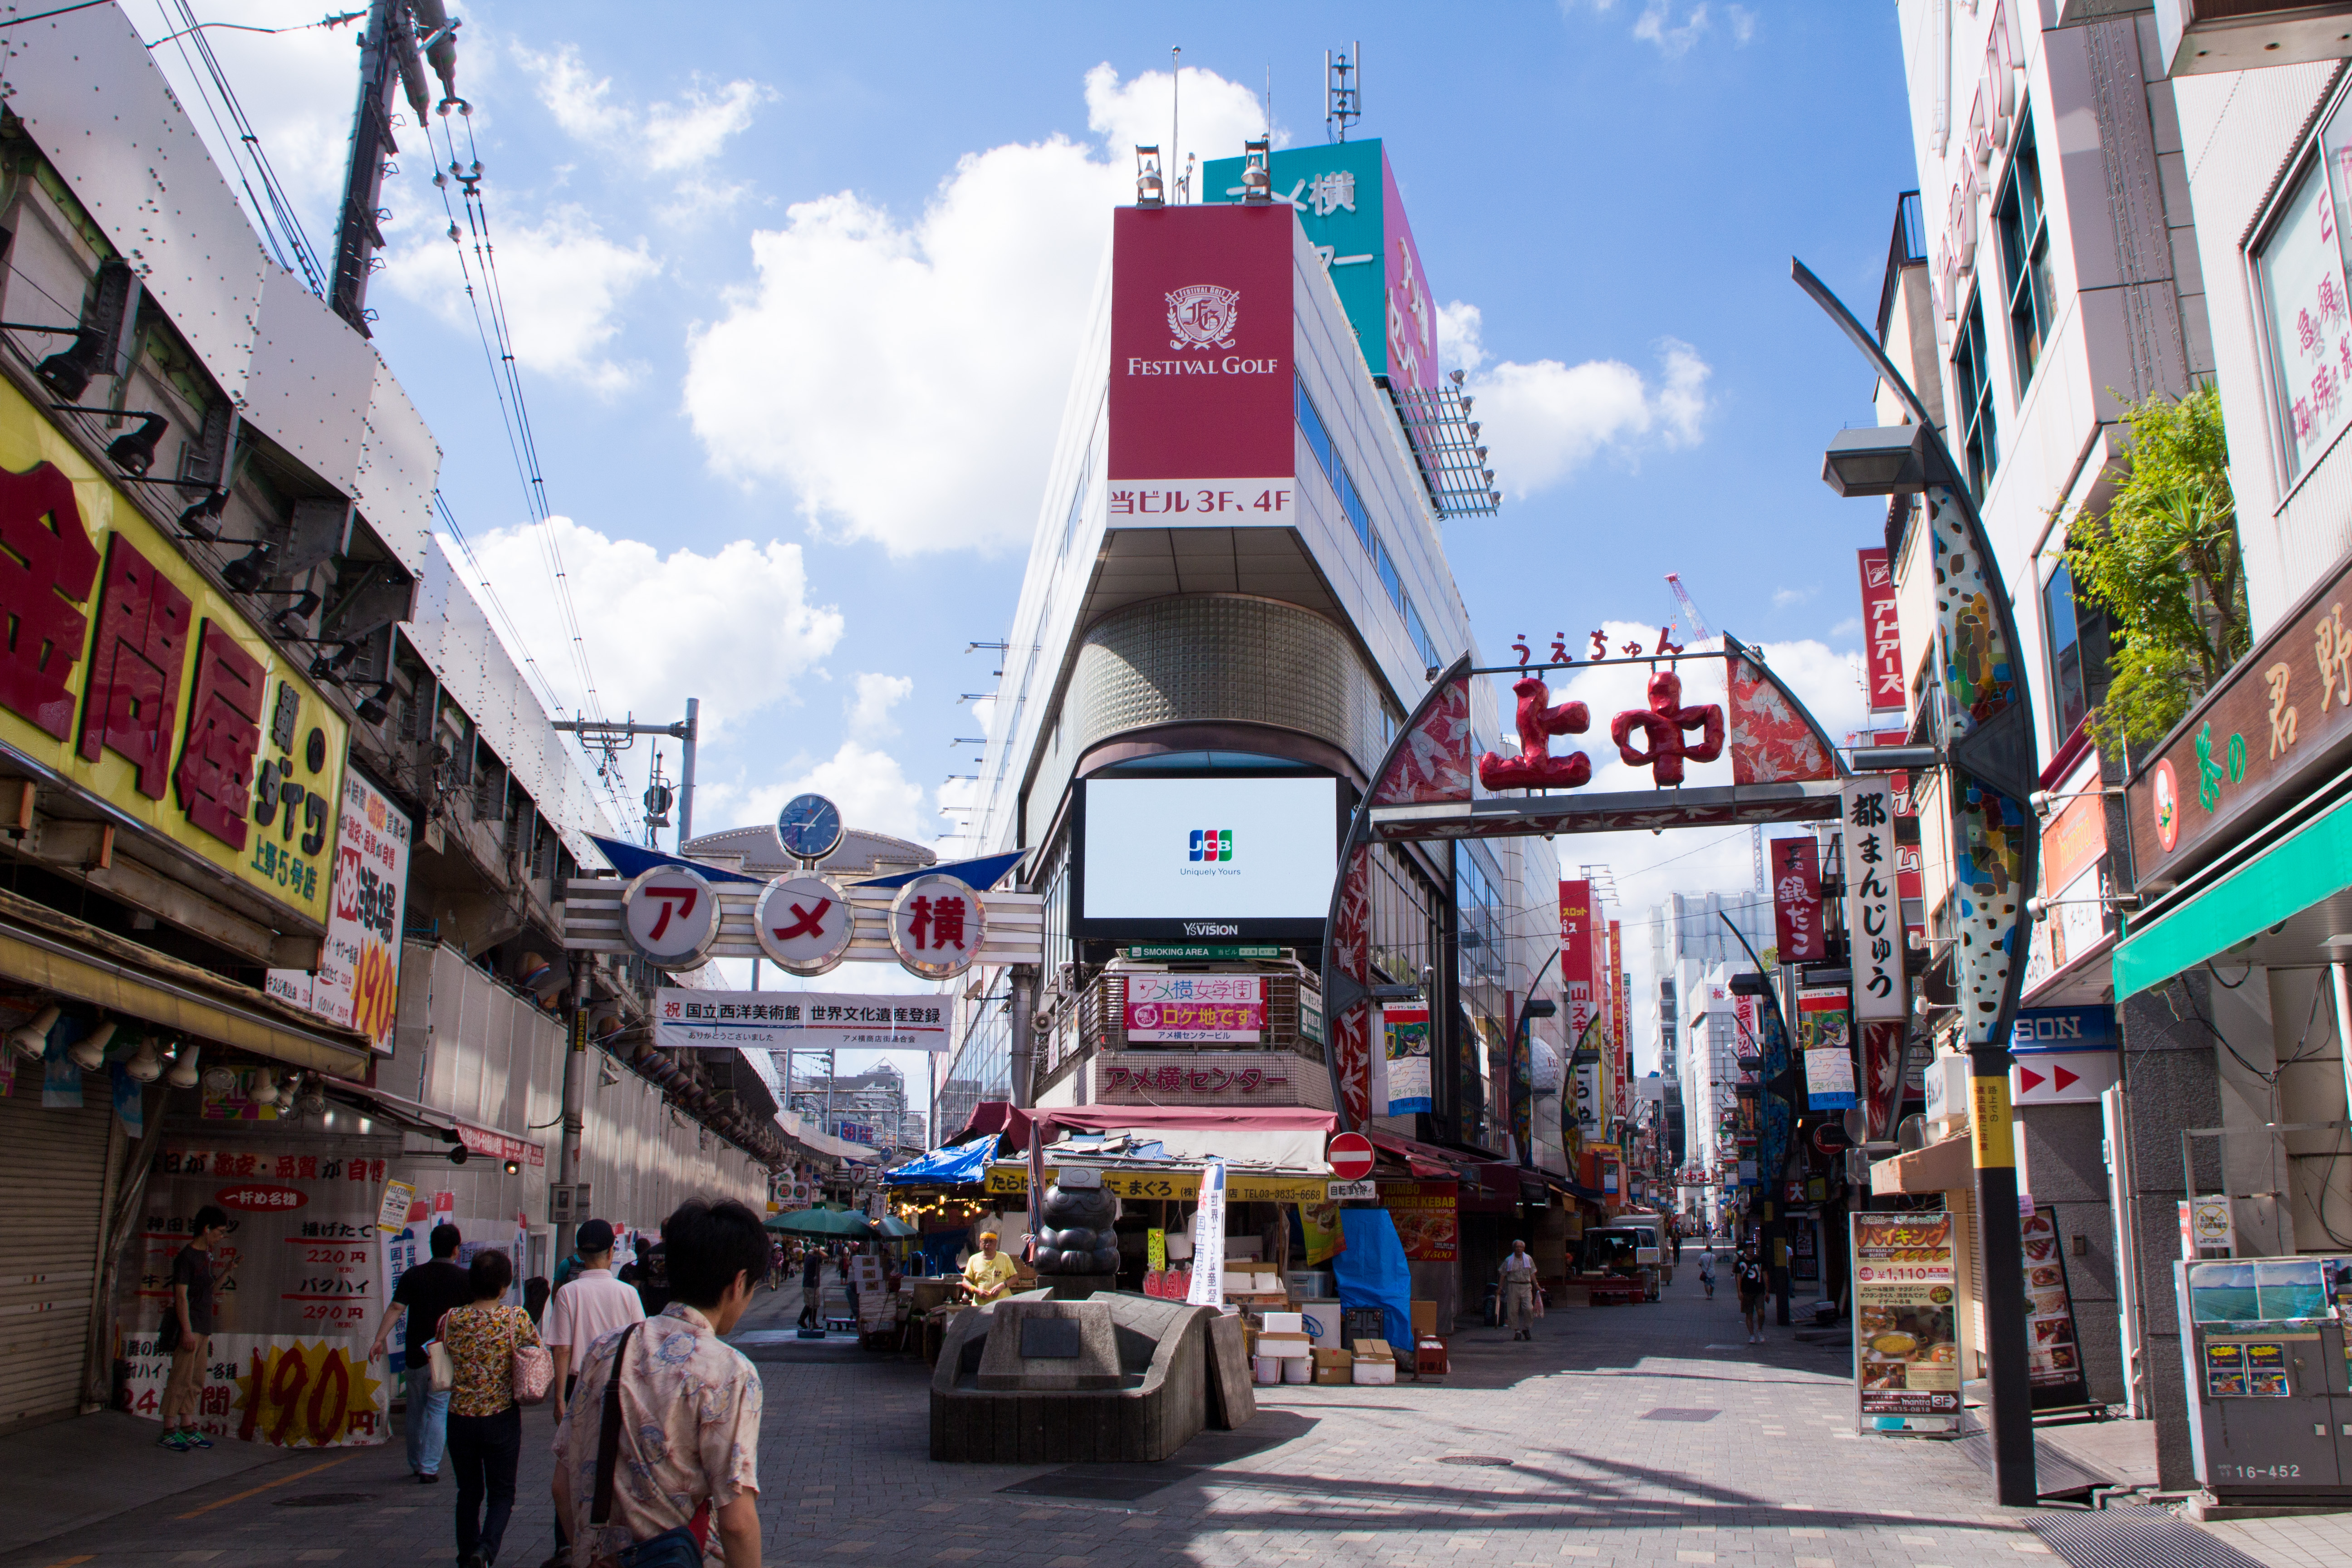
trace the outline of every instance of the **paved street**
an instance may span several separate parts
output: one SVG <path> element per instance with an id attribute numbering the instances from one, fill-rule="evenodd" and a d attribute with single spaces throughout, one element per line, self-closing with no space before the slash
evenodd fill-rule
<path id="1" fill-rule="evenodd" d="M 1687 1267 L 1659 1305 L 1555 1312 L 1528 1345 L 1485 1329 L 1458 1336 L 1451 1379 L 1381 1389 L 1291 1387 L 1263 1391 L 1260 1416 L 1244 1432 L 1203 1434 L 1173 1466 L 1132 1470 L 935 1466 L 925 1457 L 927 1372 L 916 1363 L 787 1340 L 798 1291 L 788 1288 L 746 1322 L 768 1389 L 761 1465 L 767 1561 L 843 1568 L 927 1568 L 1011 1559 L 1042 1568 L 1158 1568 L 1301 1563 L 1702 1564 L 1728 1568 L 1955 1568 L 2050 1554 L 2028 1523 L 2061 1510 L 2003 1510 L 1989 1502 L 1989 1479 L 1954 1445 L 1853 1436 L 1842 1340 L 1774 1329 L 1769 1346 L 1748 1347 L 1727 1291 L 1707 1302 Z M 451 1488 L 412 1485 L 397 1447 L 289 1456 L 1 1556 L 0 1566 L 432 1563 L 452 1559 Z M 2347 1562 L 2336 1519 L 2223 1528 L 2230 1540 L 2278 1568 Z M 531 1565 L 549 1552 L 545 1414 L 530 1413 L 521 1499 L 503 1561 Z M 167 1476 L 184 1458 L 142 1447 L 123 1462 Z"/>

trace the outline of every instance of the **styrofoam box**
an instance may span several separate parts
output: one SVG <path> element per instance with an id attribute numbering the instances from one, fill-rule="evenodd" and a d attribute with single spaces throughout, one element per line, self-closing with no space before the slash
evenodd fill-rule
<path id="1" fill-rule="evenodd" d="M 1336 1300 L 1306 1300 L 1301 1305 L 1302 1326 L 1319 1348 L 1346 1348 L 1342 1337 L 1342 1316 L 1340 1303 Z"/>
<path id="2" fill-rule="evenodd" d="M 1396 1367 L 1393 1361 L 1381 1361 L 1360 1359 L 1353 1363 L 1353 1384 L 1362 1386 L 1393 1385 L 1396 1382 Z"/>
<path id="3" fill-rule="evenodd" d="M 1309 1384 L 1312 1379 L 1312 1363 L 1310 1358 L 1303 1356 L 1282 1359 L 1281 1364 L 1284 1383 L 1290 1384 Z"/>
<path id="4" fill-rule="evenodd" d="M 1255 1275 L 1227 1270 L 1223 1274 L 1223 1289 L 1229 1293 L 1250 1293 L 1255 1290 Z"/>
<path id="5" fill-rule="evenodd" d="M 1254 1359 L 1254 1381 L 1260 1385 L 1268 1385 L 1277 1384 L 1282 1381 L 1281 1362 L 1276 1357 L 1262 1355 Z"/>
<path id="6" fill-rule="evenodd" d="M 1268 1311 L 1262 1314 L 1262 1330 L 1270 1333 L 1297 1333 L 1305 1331 L 1302 1312 Z"/>

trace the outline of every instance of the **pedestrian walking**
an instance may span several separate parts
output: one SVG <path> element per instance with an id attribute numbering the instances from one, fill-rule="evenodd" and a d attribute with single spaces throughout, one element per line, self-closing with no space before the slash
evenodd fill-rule
<path id="1" fill-rule="evenodd" d="M 803 1300 L 797 1326 L 805 1329 L 823 1329 L 822 1303 L 823 1292 L 823 1254 L 818 1248 L 809 1247 L 803 1250 L 801 1273 Z"/>
<path id="2" fill-rule="evenodd" d="M 635 1241 L 635 1262 L 619 1276 L 623 1282 L 633 1285 L 639 1294 L 641 1306 L 646 1317 L 657 1315 L 670 1300 L 664 1244 L 639 1237 Z"/>
<path id="3" fill-rule="evenodd" d="M 715 1527 L 727 1568 L 761 1568 L 758 1445 L 762 1401 L 761 1380 L 750 1360 L 720 1337 L 733 1329 L 766 1278 L 768 1253 L 760 1219 L 740 1203 L 688 1200 L 662 1226 L 673 1300 L 660 1314 L 595 1342 L 582 1367 L 574 1398 L 554 1438 L 554 1500 L 572 1539 L 573 1568 L 611 1561 L 635 1545 L 643 1560 L 700 1563 Z"/>
<path id="4" fill-rule="evenodd" d="M 457 1479 L 456 1532 L 459 1568 L 487 1568 L 495 1561 L 513 1505 L 521 1437 L 521 1410 L 515 1399 L 515 1363 L 523 1348 L 541 1346 L 540 1335 L 522 1308 L 502 1303 L 514 1277 L 506 1252 L 487 1248 L 475 1255 L 468 1270 L 473 1300 L 444 1314 L 438 1333 L 455 1368 L 447 1421 L 447 1451 Z"/>
<path id="5" fill-rule="evenodd" d="M 1739 1262 L 1737 1279 L 1742 1313 L 1747 1325 L 1749 1343 L 1764 1343 L 1763 1319 L 1768 1295 L 1768 1278 L 1759 1258 L 1751 1253 L 1743 1255 Z"/>
<path id="6" fill-rule="evenodd" d="M 646 1318 L 638 1291 L 616 1280 L 611 1268 L 615 1231 L 609 1222 L 592 1218 L 579 1226 L 577 1249 L 583 1266 L 572 1280 L 554 1294 L 549 1309 L 544 1341 L 553 1358 L 556 1420 L 562 1420 L 580 1364 L 595 1340 Z"/>
<path id="7" fill-rule="evenodd" d="M 171 1269 L 171 1300 L 160 1336 L 173 1357 L 161 1412 L 163 1429 L 157 1444 L 179 1452 L 215 1446 L 196 1429 L 197 1408 L 207 1364 L 208 1339 L 214 1328 L 215 1278 L 213 1271 L 214 1254 L 229 1234 L 228 1215 L 217 1205 L 203 1205 L 190 1221 L 193 1239 L 175 1255 Z"/>
<path id="8" fill-rule="evenodd" d="M 1533 1298 L 1536 1286 L 1537 1266 L 1524 1240 L 1514 1240 L 1511 1252 L 1499 1267 L 1508 1322 L 1516 1341 L 1532 1341 Z"/>
<path id="9" fill-rule="evenodd" d="M 408 1465 L 419 1484 L 436 1484 L 445 1448 L 449 1393 L 430 1388 L 426 1348 L 446 1311 L 470 1302 L 474 1295 L 468 1272 L 454 1261 L 463 1239 L 457 1226 L 444 1224 L 434 1226 L 428 1237 L 429 1260 L 404 1270 L 370 1352 L 370 1361 L 382 1359 L 394 1325 L 404 1325 L 405 1397 L 404 1433 Z"/>
<path id="10" fill-rule="evenodd" d="M 1708 1299 L 1713 1299 L 1717 1283 L 1714 1250 L 1710 1247 L 1702 1252 L 1698 1267 L 1698 1276 Z"/>

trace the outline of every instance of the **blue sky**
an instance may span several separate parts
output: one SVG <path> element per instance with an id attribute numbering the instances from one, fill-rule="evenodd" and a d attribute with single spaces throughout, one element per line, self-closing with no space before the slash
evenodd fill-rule
<path id="1" fill-rule="evenodd" d="M 945 775 L 972 770 L 971 706 L 997 667 L 964 646 L 1004 635 L 1111 204 L 1130 189 L 1132 141 L 1165 141 L 1171 45 L 1182 46 L 1183 148 L 1223 157 L 1255 129 L 1269 70 L 1277 141 L 1320 141 L 1323 50 L 1363 42 L 1366 134 L 1386 140 L 1436 299 L 1447 302 L 1508 501 L 1500 515 L 1446 526 L 1455 573 L 1490 658 L 1516 634 L 1666 619 L 1665 571 L 1679 570 L 1710 621 L 1768 646 L 1832 724 L 1858 709 L 1847 662 L 1860 646 L 1852 550 L 1874 539 L 1877 509 L 1837 502 L 1818 480 L 1820 448 L 1840 426 L 1870 419 L 1868 372 L 1786 277 L 1798 253 L 1865 316 L 1875 307 L 1895 197 L 1913 169 L 1893 5 L 1688 4 L 1193 6 L 1176 14 L 1078 5 L 851 7 L 777 4 L 656 7 L 503 1 L 452 7 L 463 19 L 459 69 L 562 556 L 604 708 L 669 718 L 694 694 L 711 721 L 697 818 L 708 829 L 765 818 L 793 787 L 825 786 L 861 825 L 932 838 Z M 389 267 L 372 285 L 378 342 L 442 440 L 443 488 L 530 650 L 566 702 L 581 685 L 553 601 L 546 534 L 530 524 L 423 142 L 410 128 L 387 189 Z M 268 36 L 215 30 L 213 45 L 319 247 L 330 245 L 357 63 L 352 27 Z M 1746 885 L 1746 842 L 1643 838 L 1570 851 L 1613 864 L 1637 914 L 1661 889 Z M 294 0 L 217 0 L 199 16 L 265 26 L 316 20 Z M 157 0 L 131 0 L 127 12 L 151 40 L 169 30 Z M 193 79 L 173 44 L 157 55 L 186 97 Z"/>

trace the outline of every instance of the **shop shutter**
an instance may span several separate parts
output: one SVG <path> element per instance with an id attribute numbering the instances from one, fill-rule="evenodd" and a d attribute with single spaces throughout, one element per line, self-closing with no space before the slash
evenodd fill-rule
<path id="1" fill-rule="evenodd" d="M 0 1099 L 0 1192 L 8 1194 L 5 1245 L 0 1245 L 0 1431 L 76 1411 L 80 1404 L 84 1353 L 96 1275 L 110 1110 L 101 1100 L 103 1079 L 89 1079 L 84 1093 L 96 1103 L 80 1110 L 45 1110 L 40 1106 L 39 1068 L 19 1060 L 15 1092 Z"/>

